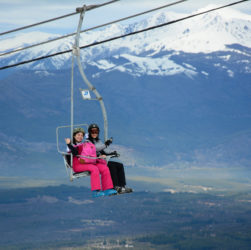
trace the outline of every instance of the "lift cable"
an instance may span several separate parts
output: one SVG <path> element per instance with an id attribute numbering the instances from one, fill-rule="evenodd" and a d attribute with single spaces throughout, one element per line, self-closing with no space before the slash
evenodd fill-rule
<path id="1" fill-rule="evenodd" d="M 109 25 L 117 23 L 123 21 L 133 18 L 159 10 L 165 8 L 178 4 L 189 0 L 182 0 L 180 1 L 179 1 L 168 4 L 152 9 L 142 12 L 129 16 L 119 19 L 103 24 L 86 29 L 82 30 L 81 33 L 104 27 Z M 18 52 L 35 47 L 42 45 L 59 40 L 72 36 L 76 35 L 76 31 L 75 33 L 72 33 L 68 34 L 55 38 L 45 41 L 35 44 L 31 45 L 21 48 L 16 49 L 6 52 L 0 54 L 0 56 L 4 56 L 10 54 Z"/>
<path id="2" fill-rule="evenodd" d="M 66 14 L 65 15 L 50 19 L 46 20 L 40 22 L 25 26 L 11 30 L 0 33 L 0 36 L 15 32 L 29 28 L 43 24 L 54 21 L 71 16 L 79 13 L 78 9 L 76 9 L 76 11 L 72 13 Z M 90 7 L 85 10 L 87 11 L 100 7 L 113 3 L 118 1 L 120 0 L 111 0 L 113 1 L 109 1 L 109 2 L 97 5 L 91 5 L 87 7 Z"/>
<path id="3" fill-rule="evenodd" d="M 108 42 L 134 35 L 154 29 L 159 28 L 183 21 L 187 19 L 189 19 L 198 16 L 211 12 L 238 4 L 249 1 L 251 0 L 242 0 L 240 1 L 239 1 L 222 6 L 214 8 L 201 12 L 194 14 L 181 18 L 171 21 L 157 25 L 153 26 L 140 30 L 132 32 L 122 35 L 103 40 L 90 44 L 83 46 L 80 47 L 80 49 L 83 49 L 91 47 Z M 18 63 L 0 67 L 0 71 L 1 70 L 14 67 L 32 62 L 44 59 L 63 54 L 72 52 L 72 50 L 65 50 L 67 51 L 63 51 L 32 59 L 24 61 Z"/>

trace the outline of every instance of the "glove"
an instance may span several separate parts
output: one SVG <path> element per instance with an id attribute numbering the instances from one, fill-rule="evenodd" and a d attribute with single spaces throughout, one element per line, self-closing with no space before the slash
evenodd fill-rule
<path id="1" fill-rule="evenodd" d="M 105 140 L 105 145 L 108 146 L 112 143 L 112 138 L 108 139 L 106 142 Z"/>
<path id="2" fill-rule="evenodd" d="M 120 155 L 116 152 L 118 151 L 114 151 L 111 153 L 112 157 L 119 157 Z"/>

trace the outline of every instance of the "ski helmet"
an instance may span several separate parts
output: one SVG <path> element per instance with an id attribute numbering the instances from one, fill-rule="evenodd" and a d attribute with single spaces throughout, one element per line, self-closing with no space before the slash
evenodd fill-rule
<path id="1" fill-rule="evenodd" d="M 92 124 L 88 127 L 88 132 L 90 135 L 91 130 L 94 128 L 98 129 L 98 132 L 100 130 L 97 124 L 94 123 Z"/>
<path id="2" fill-rule="evenodd" d="M 84 134 L 82 135 L 85 135 L 85 132 L 83 128 L 75 128 L 73 131 L 73 135 L 75 135 L 80 132 Z"/>

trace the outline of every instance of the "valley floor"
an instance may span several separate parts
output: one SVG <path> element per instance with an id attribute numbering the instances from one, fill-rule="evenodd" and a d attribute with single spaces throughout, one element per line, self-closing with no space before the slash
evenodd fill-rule
<path id="1" fill-rule="evenodd" d="M 145 192 L 136 192 L 129 194 L 97 199 L 92 199 L 89 190 L 83 187 L 77 187 L 62 185 L 48 187 L 0 190 L 0 231 L 1 235 L 0 242 L 0 249 L 126 249 L 130 248 L 137 249 L 249 249 L 251 242 L 251 196 L 249 192 L 227 194 L 222 193 L 216 194 L 173 193 L 161 192 L 157 193 Z"/>

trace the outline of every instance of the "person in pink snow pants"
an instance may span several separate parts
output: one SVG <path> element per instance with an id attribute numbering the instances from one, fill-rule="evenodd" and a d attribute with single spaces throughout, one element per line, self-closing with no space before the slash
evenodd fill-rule
<path id="1" fill-rule="evenodd" d="M 96 147 L 91 141 L 87 140 L 84 142 L 82 142 L 85 134 L 85 131 L 81 128 L 75 128 L 73 131 L 73 141 L 69 138 L 65 139 L 68 149 L 73 155 L 73 168 L 74 172 L 78 172 L 89 171 L 90 175 L 91 189 L 93 193 L 93 197 L 98 197 L 106 195 L 113 195 L 117 193 L 117 191 L 113 189 L 113 184 L 110 173 L 109 169 L 105 160 L 103 159 L 97 159 L 96 151 Z M 101 182 L 100 179 L 100 174 L 101 176 Z"/>

